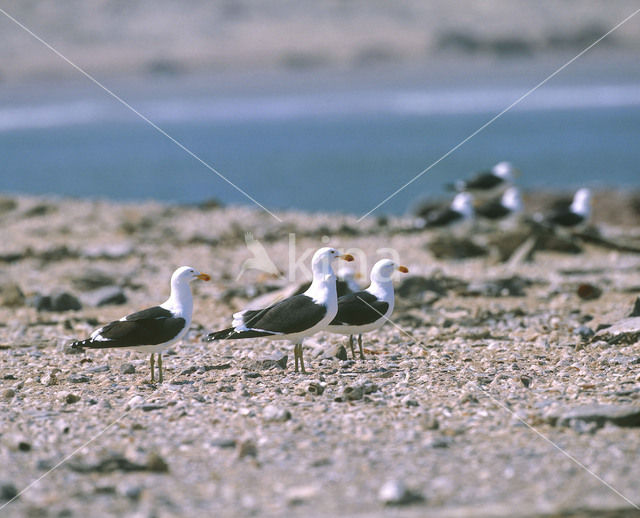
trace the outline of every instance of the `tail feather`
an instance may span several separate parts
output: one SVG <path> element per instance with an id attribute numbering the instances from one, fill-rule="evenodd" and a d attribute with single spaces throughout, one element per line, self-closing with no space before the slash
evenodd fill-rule
<path id="1" fill-rule="evenodd" d="M 87 339 L 78 341 L 75 341 L 70 344 L 71 349 L 81 350 L 85 347 L 90 347 L 91 345 L 92 339 L 91 338 Z"/>
<path id="2" fill-rule="evenodd" d="M 234 330 L 236 329 L 232 327 L 226 329 L 210 333 L 206 336 L 206 341 L 211 342 L 211 341 L 231 339 L 237 339 L 252 338 L 268 336 L 272 336 L 279 333 L 274 333 L 265 331 L 255 330 L 240 331 L 238 332 Z"/>
<path id="3" fill-rule="evenodd" d="M 235 331 L 233 327 L 226 329 L 209 333 L 206 338 L 206 341 L 211 342 L 211 341 L 227 339 L 226 338 Z"/>

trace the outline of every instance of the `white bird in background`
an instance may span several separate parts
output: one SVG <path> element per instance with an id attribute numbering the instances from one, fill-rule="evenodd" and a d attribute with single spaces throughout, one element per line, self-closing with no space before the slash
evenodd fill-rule
<path id="1" fill-rule="evenodd" d="M 419 218 L 415 225 L 418 228 L 430 228 L 447 227 L 467 221 L 473 218 L 474 214 L 472 195 L 466 192 L 463 192 L 456 195 L 450 205 L 443 209 L 431 211 L 425 218 Z"/>
<path id="2" fill-rule="evenodd" d="M 542 221 L 549 224 L 565 227 L 574 228 L 586 223 L 589 221 L 591 213 L 591 191 L 587 188 L 581 188 L 575 193 L 570 205 L 557 207 L 550 213 L 542 217 Z"/>

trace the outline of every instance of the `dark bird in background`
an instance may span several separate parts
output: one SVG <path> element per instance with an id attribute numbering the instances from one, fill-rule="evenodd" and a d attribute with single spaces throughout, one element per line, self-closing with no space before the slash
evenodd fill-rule
<path id="1" fill-rule="evenodd" d="M 554 226 L 570 228 L 574 228 L 587 223 L 591 215 L 591 191 L 587 188 L 580 188 L 574 195 L 569 205 L 565 203 L 560 204 L 556 204 L 553 210 L 547 214 L 537 214 L 534 219 L 539 222 Z"/>
<path id="2" fill-rule="evenodd" d="M 472 195 L 466 192 L 463 192 L 456 195 L 450 205 L 442 209 L 430 211 L 425 218 L 418 218 L 415 223 L 415 228 L 439 228 L 452 226 L 472 219 L 474 215 L 473 200 Z"/>
<path id="3" fill-rule="evenodd" d="M 475 207 L 475 213 L 481 217 L 492 220 L 499 220 L 507 218 L 512 215 L 517 214 L 522 212 L 524 207 L 518 187 L 509 187 L 501 196 L 486 203 Z"/>
<path id="4" fill-rule="evenodd" d="M 471 178 L 466 180 L 459 180 L 446 186 L 451 190 L 461 192 L 469 192 L 475 197 L 481 199 L 489 199 L 500 194 L 511 185 L 516 176 L 521 172 L 509 162 L 504 161 L 495 165 L 489 170 L 481 171 Z"/>

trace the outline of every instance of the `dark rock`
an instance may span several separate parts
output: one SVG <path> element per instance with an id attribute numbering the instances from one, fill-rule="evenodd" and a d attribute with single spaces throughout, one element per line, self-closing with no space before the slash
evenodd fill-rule
<path id="1" fill-rule="evenodd" d="M 592 338 L 592 341 L 603 340 L 610 344 L 634 344 L 640 340 L 640 317 L 632 317 L 630 318 L 625 318 L 610 326 L 597 331 Z"/>
<path id="2" fill-rule="evenodd" d="M 15 390 L 11 388 L 8 388 L 3 391 L 3 399 L 7 400 L 12 399 L 15 395 Z"/>
<path id="3" fill-rule="evenodd" d="M 0 482 L 0 500 L 5 502 L 10 501 L 17 497 L 19 492 L 13 483 L 9 482 Z"/>
<path id="4" fill-rule="evenodd" d="M 127 298 L 123 290 L 117 286 L 105 286 L 84 294 L 82 298 L 86 305 L 94 307 L 99 307 L 107 305 L 119 305 L 127 302 Z"/>
<path id="5" fill-rule="evenodd" d="M 270 369 L 276 367 L 284 370 L 286 368 L 288 360 L 288 356 L 280 351 L 275 351 L 271 356 L 260 361 L 261 369 Z"/>
<path id="6" fill-rule="evenodd" d="M 244 440 L 237 444 L 238 459 L 241 459 L 247 457 L 251 457 L 256 458 L 258 452 L 257 447 L 254 441 L 250 440 Z"/>
<path id="7" fill-rule="evenodd" d="M 82 374 L 72 374 L 68 376 L 67 380 L 71 383 L 87 383 L 91 381 L 91 379 L 89 376 Z"/>
<path id="8" fill-rule="evenodd" d="M 161 409 L 167 408 L 167 405 L 161 404 L 154 404 L 148 403 L 150 404 L 144 404 L 140 407 L 143 411 L 148 412 Z"/>
<path id="9" fill-rule="evenodd" d="M 68 468 L 79 473 L 112 473 L 118 471 L 126 472 L 147 471 L 159 473 L 163 473 L 168 471 L 168 467 L 165 461 L 159 455 L 151 453 L 148 458 L 147 463 L 142 464 L 131 461 L 119 454 L 112 454 L 94 463 L 86 463 L 79 461 L 71 461 L 67 463 Z"/>
<path id="10" fill-rule="evenodd" d="M 81 396 L 75 394 L 69 393 L 65 396 L 65 403 L 70 404 L 76 403 L 76 402 L 80 401 L 81 397 Z"/>
<path id="11" fill-rule="evenodd" d="M 168 464 L 166 462 L 158 453 L 153 452 L 148 455 L 146 466 L 147 471 L 158 473 L 167 473 L 169 470 Z"/>
<path id="12" fill-rule="evenodd" d="M 23 213 L 23 218 L 39 217 L 47 215 L 53 213 L 57 211 L 57 206 L 43 203 L 39 203 L 28 209 Z"/>
<path id="13" fill-rule="evenodd" d="M 0 286 L 0 305 L 13 308 L 20 307 L 25 304 L 25 298 L 24 294 L 19 286 L 16 283 L 10 282 Z"/>
<path id="14" fill-rule="evenodd" d="M 598 287 L 592 284 L 586 283 L 582 283 L 577 288 L 576 292 L 579 297 L 584 300 L 591 300 L 599 298 L 602 294 L 602 290 Z"/>
<path id="15" fill-rule="evenodd" d="M 8 197 L 2 196 L 0 199 L 0 214 L 12 211 L 18 207 L 18 203 L 15 199 Z"/>
<path id="16" fill-rule="evenodd" d="M 79 300 L 72 294 L 65 292 L 58 292 L 51 295 L 42 295 L 38 294 L 27 299 L 27 304 L 39 311 L 50 311 L 61 312 L 71 310 L 79 310 L 82 306 Z"/>
<path id="17" fill-rule="evenodd" d="M 640 317 L 640 297 L 637 297 L 634 304 L 633 308 L 631 312 L 628 316 L 631 317 Z"/>
<path id="18" fill-rule="evenodd" d="M 210 365 L 205 365 L 201 367 L 202 370 L 206 372 L 212 370 L 225 370 L 231 368 L 231 363 L 222 363 L 224 364 Z"/>
<path id="19" fill-rule="evenodd" d="M 120 368 L 120 372 L 123 374 L 133 374 L 137 371 L 136 370 L 134 365 L 130 363 L 123 363 Z"/>
<path id="20" fill-rule="evenodd" d="M 99 365 L 101 366 L 97 366 L 86 369 L 86 372 L 91 373 L 101 373 L 110 371 L 110 366 L 108 365 Z"/>
<path id="21" fill-rule="evenodd" d="M 355 386 L 348 386 L 344 388 L 341 395 L 335 400 L 338 402 L 345 402 L 359 400 L 363 399 L 364 395 L 363 385 L 357 385 Z"/>
<path id="22" fill-rule="evenodd" d="M 631 405 L 592 404 L 561 409 L 547 416 L 550 423 L 557 426 L 574 426 L 576 422 L 589 423 L 593 423 L 596 428 L 602 428 L 607 422 L 622 427 L 640 427 L 640 407 Z"/>
<path id="23" fill-rule="evenodd" d="M 341 344 L 339 344 L 327 350 L 323 355 L 324 357 L 329 358 L 336 358 L 342 361 L 347 361 L 348 359 L 346 348 Z"/>
<path id="24" fill-rule="evenodd" d="M 438 259 L 462 259 L 486 256 L 489 253 L 487 249 L 477 244 L 470 239 L 466 238 L 457 238 L 449 235 L 443 234 L 434 239 L 426 245 L 427 249 Z"/>
<path id="25" fill-rule="evenodd" d="M 192 374 L 197 371 L 197 367 L 195 366 L 191 366 L 181 371 L 180 375 L 187 375 Z"/>
<path id="26" fill-rule="evenodd" d="M 234 448 L 236 447 L 237 443 L 236 439 L 228 438 L 220 438 L 212 440 L 209 444 L 213 447 L 215 447 L 223 449 Z"/>
<path id="27" fill-rule="evenodd" d="M 521 375 L 520 378 L 521 383 L 527 388 L 531 385 L 532 379 L 530 376 L 526 375 Z"/>
<path id="28" fill-rule="evenodd" d="M 581 339 L 586 340 L 590 339 L 595 333 L 592 329 L 587 326 L 582 325 L 577 328 L 575 332 Z"/>

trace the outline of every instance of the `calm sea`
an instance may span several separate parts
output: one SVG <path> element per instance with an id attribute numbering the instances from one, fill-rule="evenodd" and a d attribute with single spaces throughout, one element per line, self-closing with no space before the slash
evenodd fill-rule
<path id="1" fill-rule="evenodd" d="M 207 87 L 185 88 L 176 78 L 148 95 L 140 87 L 118 92 L 139 111 L 242 190 L 272 210 L 290 208 L 363 214 L 442 156 L 535 85 L 447 84 L 431 86 L 392 84 L 379 87 L 283 88 L 207 91 Z M 152 199 L 191 204 L 213 198 L 228 204 L 252 204 L 244 195 L 94 85 L 52 91 L 40 85 L 23 91 L 0 94 L 0 191 L 125 200 Z M 595 80 L 545 85 L 447 157 L 385 205 L 379 211 L 401 214 L 420 198 L 442 196 L 443 184 L 503 160 L 510 160 L 524 172 L 518 182 L 525 188 L 570 190 L 579 186 L 640 188 L 640 82 L 604 77 Z"/>

